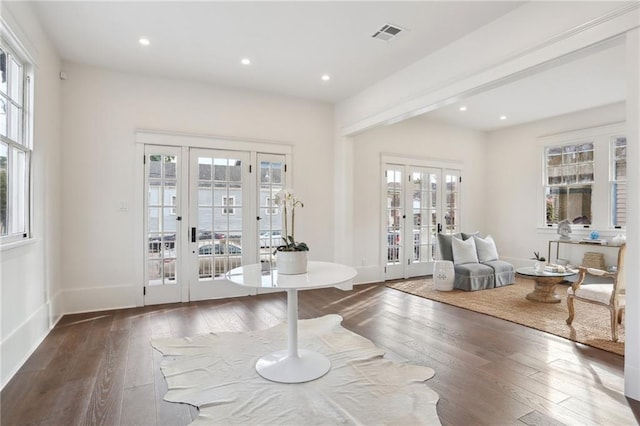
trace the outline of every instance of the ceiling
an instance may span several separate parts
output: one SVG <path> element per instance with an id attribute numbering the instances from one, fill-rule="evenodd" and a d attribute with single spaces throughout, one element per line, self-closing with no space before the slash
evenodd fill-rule
<path id="1" fill-rule="evenodd" d="M 495 2 L 472 1 L 464 2 L 429 1 L 425 2 L 341 1 L 334 2 L 208 1 L 186 2 L 150 1 L 59 2 L 42 0 L 33 5 L 48 35 L 64 61 L 86 64 L 139 74 L 196 81 L 261 91 L 332 103 L 345 99 L 520 6 L 522 2 L 499 1 Z M 454 104 L 429 115 L 462 126 L 488 130 L 625 99 L 620 56 L 624 62 L 624 48 L 614 46 L 574 65 L 566 64 L 465 100 L 468 110 L 462 115 Z M 391 41 L 376 40 L 371 36 L 385 24 L 392 24 L 405 29 Z M 140 37 L 148 37 L 151 45 L 143 46 L 137 42 Z M 509 119 L 496 122 L 496 115 L 506 114 Z M 241 58 L 250 58 L 251 65 L 241 65 Z M 320 80 L 323 73 L 332 77 L 328 82 Z"/>
<path id="2" fill-rule="evenodd" d="M 625 48 L 624 41 L 621 37 L 593 47 L 541 67 L 512 81 L 487 90 L 427 114 L 429 118 L 459 126 L 481 130 L 489 131 L 619 102 L 624 101 L 626 97 L 625 76 Z M 460 111 L 461 106 L 466 107 L 466 111 Z M 507 118 L 501 120 L 501 115 Z"/>

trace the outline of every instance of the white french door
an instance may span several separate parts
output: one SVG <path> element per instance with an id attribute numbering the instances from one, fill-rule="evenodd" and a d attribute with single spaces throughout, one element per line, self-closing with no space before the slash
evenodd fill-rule
<path id="1" fill-rule="evenodd" d="M 286 173 L 285 155 L 195 148 L 145 145 L 145 260 L 144 305 L 240 296 L 257 293 L 254 289 L 246 288 L 230 283 L 225 277 L 226 271 L 245 264 L 260 262 L 271 263 L 273 249 L 281 244 L 281 215 L 274 203 L 276 193 L 285 187 Z"/>
<path id="2" fill-rule="evenodd" d="M 431 274 L 436 256 L 437 232 L 455 233 L 458 229 L 460 206 L 460 190 L 461 170 L 434 167 L 388 164 L 383 164 L 383 175 L 384 207 L 383 259 L 386 259 L 385 274 L 386 279 L 406 278 Z"/>
<path id="3" fill-rule="evenodd" d="M 258 196 L 257 201 L 259 208 L 259 212 L 257 217 L 258 223 L 258 236 L 259 258 L 260 262 L 273 264 L 275 261 L 274 249 L 283 244 L 282 233 L 282 215 L 280 210 L 275 204 L 275 198 L 277 193 L 286 187 L 286 167 L 284 155 L 266 154 L 259 153 L 257 156 L 258 172 L 257 178 Z"/>
<path id="4" fill-rule="evenodd" d="M 179 267 L 183 249 L 181 245 L 183 229 L 182 222 L 183 192 L 182 183 L 183 155 L 180 148 L 174 147 L 145 146 L 144 170 L 146 195 L 144 204 L 145 216 L 145 276 L 144 305 L 177 302 L 182 299 L 182 285 L 185 280 Z"/>
<path id="5" fill-rule="evenodd" d="M 189 300 L 198 300 L 227 297 L 241 296 L 256 293 L 251 289 L 230 283 L 224 276 L 227 271 L 244 264 L 255 263 L 254 238 L 255 230 L 252 226 L 252 183 L 250 177 L 250 153 L 242 152 L 201 149 L 190 149 L 189 182 L 189 246 L 187 263 L 189 282 Z"/>

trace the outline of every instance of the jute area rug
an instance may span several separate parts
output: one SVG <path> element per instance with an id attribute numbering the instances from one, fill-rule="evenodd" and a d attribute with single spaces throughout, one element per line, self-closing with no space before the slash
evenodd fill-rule
<path id="1" fill-rule="evenodd" d="M 534 302 L 524 297 L 533 290 L 533 281 L 517 277 L 515 284 L 497 288 L 472 292 L 457 290 L 446 292 L 435 290 L 432 278 L 387 283 L 388 287 L 425 298 L 463 308 L 513 322 L 624 356 L 624 323 L 618 326 L 619 342 L 615 343 L 611 341 L 610 314 L 606 308 L 578 301 L 574 302 L 575 314 L 572 326 L 567 325 L 568 311 L 566 300 L 566 286 L 560 284 L 556 289 L 556 293 L 562 296 L 562 302 L 553 304 Z"/>
<path id="2" fill-rule="evenodd" d="M 432 368 L 396 363 L 382 357 L 385 353 L 369 340 L 342 327 L 340 315 L 328 315 L 323 317 L 298 321 L 299 348 L 317 351 L 327 356 L 331 363 L 331 370 L 320 379 L 300 384 L 280 384 L 263 379 L 255 370 L 255 363 L 261 356 L 287 347 L 287 329 L 285 323 L 266 330 L 241 333 L 235 332 L 205 334 L 187 338 L 165 338 L 152 340 L 152 345 L 164 355 L 161 368 L 169 386 L 165 401 L 187 403 L 199 407 L 199 415 L 191 425 L 219 424 L 223 425 L 238 424 L 316 425 L 357 424 L 440 425 L 436 410 L 438 395 L 424 383 L 435 374 Z"/>

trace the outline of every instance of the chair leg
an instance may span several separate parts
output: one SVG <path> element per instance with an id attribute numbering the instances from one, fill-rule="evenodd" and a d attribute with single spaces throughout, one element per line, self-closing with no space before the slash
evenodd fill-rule
<path id="1" fill-rule="evenodd" d="M 568 296 L 567 299 L 567 303 L 569 312 L 569 316 L 566 322 L 569 325 L 571 325 L 574 317 L 574 301 L 572 296 Z"/>
<path id="2" fill-rule="evenodd" d="M 612 340 L 613 342 L 617 342 L 618 338 L 617 333 L 617 327 L 618 311 L 615 309 L 610 309 L 611 319 Z"/>
<path id="3" fill-rule="evenodd" d="M 623 317 L 624 311 L 625 313 L 624 309 L 620 309 L 618 312 L 618 324 L 622 324 Z"/>

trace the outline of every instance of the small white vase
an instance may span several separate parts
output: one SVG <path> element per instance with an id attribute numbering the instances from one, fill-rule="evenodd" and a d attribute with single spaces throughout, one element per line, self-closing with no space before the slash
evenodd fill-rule
<path id="1" fill-rule="evenodd" d="M 307 273 L 308 251 L 278 251 L 276 255 L 276 268 L 278 273 L 287 275 L 302 274 Z"/>

